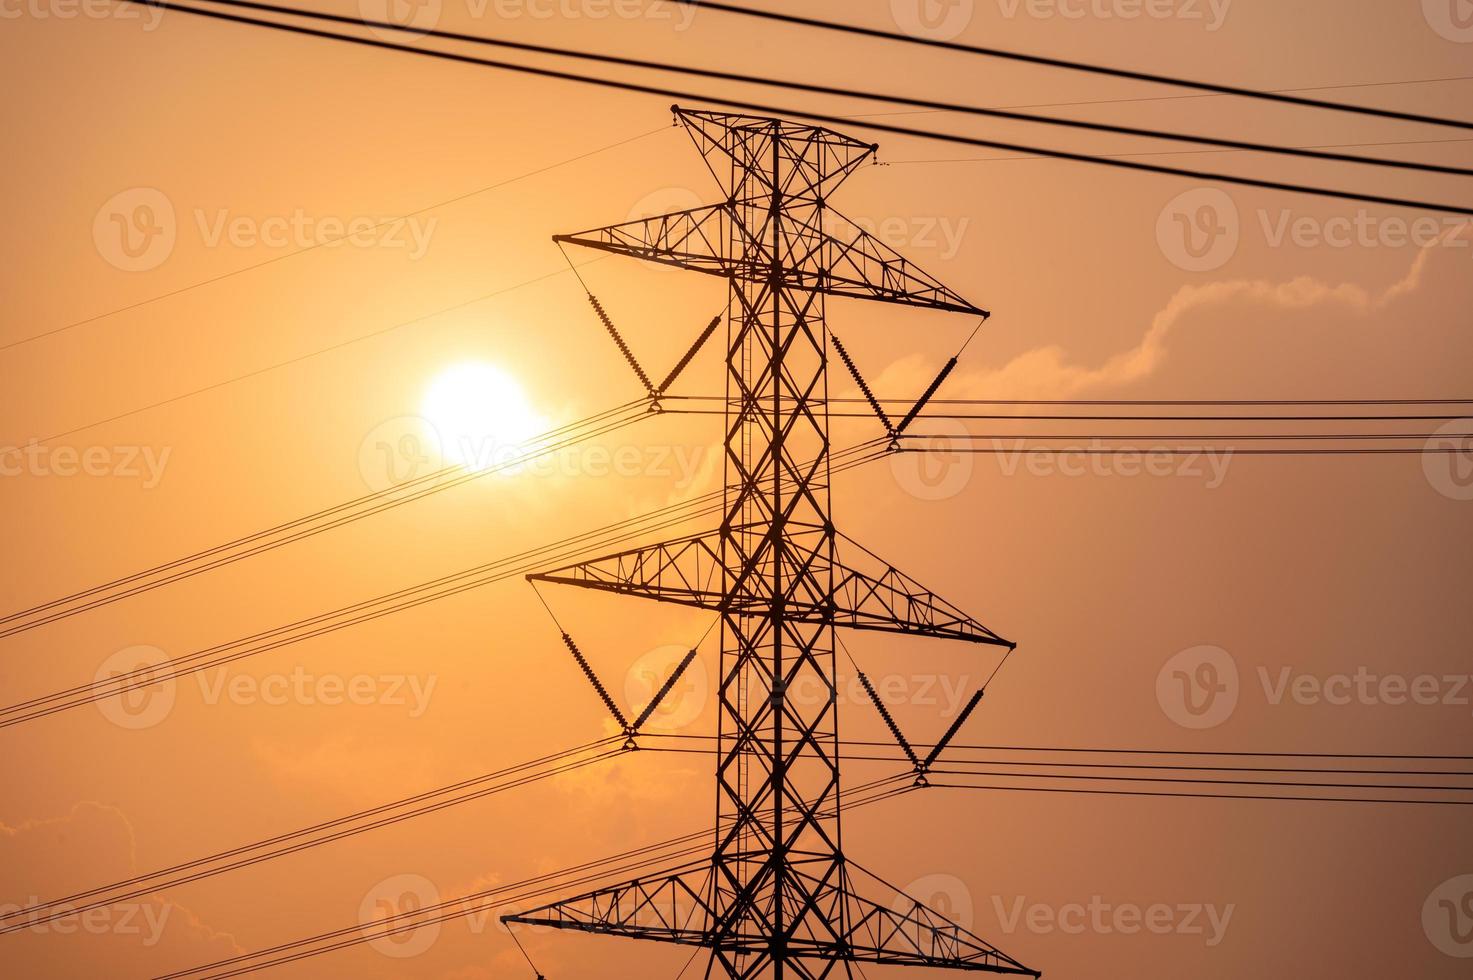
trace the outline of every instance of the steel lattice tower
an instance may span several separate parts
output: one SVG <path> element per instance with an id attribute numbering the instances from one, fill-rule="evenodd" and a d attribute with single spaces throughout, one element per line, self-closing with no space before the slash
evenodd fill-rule
<path id="1" fill-rule="evenodd" d="M 718 204 L 564 236 L 555 239 L 729 279 L 724 518 L 712 532 L 628 551 L 533 576 L 533 580 L 569 584 L 713 610 L 721 616 L 716 838 L 709 860 L 506 917 L 509 921 L 701 946 L 712 950 L 707 976 L 823 978 L 853 962 L 925 965 L 1037 976 L 986 942 L 910 899 L 885 906 L 857 895 L 858 867 L 846 861 L 841 846 L 834 633 L 836 627 L 920 634 L 1002 646 L 1012 645 L 862 548 L 847 556 L 830 518 L 825 297 L 831 295 L 986 315 L 832 210 L 826 199 L 877 147 L 827 130 L 780 120 L 677 108 L 673 109 L 728 197 Z M 828 693 L 826 698 L 788 697 L 797 688 Z"/>

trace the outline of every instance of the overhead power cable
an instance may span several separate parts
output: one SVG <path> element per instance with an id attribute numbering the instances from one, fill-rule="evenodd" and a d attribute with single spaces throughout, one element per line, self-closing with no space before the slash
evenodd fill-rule
<path id="1" fill-rule="evenodd" d="M 1289 105 L 1469 130 L 1473 130 L 1473 121 L 1462 120 L 1297 96 L 1284 91 L 1269 91 L 1112 67 L 948 40 L 920 37 L 904 33 L 798 15 L 770 9 L 760 9 L 714 0 L 680 0 L 689 6 L 781 23 L 950 51 L 977 56 L 1195 90 L 1208 93 L 1268 101 Z"/>
<path id="2" fill-rule="evenodd" d="M 478 57 L 373 38 L 334 33 L 300 25 L 279 22 L 159 0 L 143 0 L 149 5 L 217 20 L 465 64 L 631 92 L 729 107 L 766 114 L 964 145 L 1026 153 L 1132 171 L 1366 203 L 1452 214 L 1473 215 L 1473 208 L 1390 196 L 1337 190 L 1323 187 L 1156 165 L 1134 160 L 1120 159 L 856 119 L 833 114 L 683 90 Z"/>
<path id="3" fill-rule="evenodd" d="M 953 750 L 998 753 L 1101 756 L 1164 757 L 1179 759 L 1252 759 L 1375 761 L 1401 763 L 1424 762 L 1473 763 L 1473 755 L 1459 755 L 1277 751 L 1219 750 L 1022 745 L 957 743 L 952 746 Z M 716 741 L 718 736 L 692 733 L 656 733 L 645 737 L 666 740 Z M 842 739 L 839 744 L 843 747 L 872 748 L 889 746 L 890 742 L 859 739 Z M 916 742 L 915 748 L 932 748 L 934 743 Z M 1473 772 L 1454 774 L 1473 776 Z"/>
<path id="4" fill-rule="evenodd" d="M 318 242 L 238 268 L 119 307 L 51 328 L 36 334 L 0 344 L 2 352 L 130 311 L 291 258 L 347 240 L 358 232 L 335 237 L 329 236 Z M 373 226 L 374 231 L 392 224 L 425 214 L 557 169 L 652 136 L 665 131 L 667 127 L 659 127 L 493 183 L 385 220 Z"/>
<path id="5" fill-rule="evenodd" d="M 577 561 L 596 549 L 605 549 L 642 535 L 684 524 L 696 518 L 721 513 L 723 492 L 719 490 L 633 518 L 611 524 L 508 557 L 277 628 L 107 678 L 0 708 L 1 729 L 219 666 L 353 626 L 545 567 L 549 563 Z M 871 439 L 834 455 L 833 473 L 842 472 L 885 454 Z"/>
<path id="6" fill-rule="evenodd" d="M 1222 407 L 1285 406 L 1328 407 L 1473 405 L 1473 398 L 1368 399 L 1306 399 L 1284 400 L 1248 399 L 1038 399 L 935 398 L 932 403 L 940 405 L 999 406 L 1052 406 L 1187 407 Z M 690 395 L 668 396 L 683 400 L 726 402 L 728 395 Z M 824 400 L 830 403 L 864 404 L 866 399 L 851 397 L 831 397 Z M 903 398 L 878 398 L 884 404 L 910 404 L 911 400 Z"/>
<path id="7" fill-rule="evenodd" d="M 1146 449 L 1137 444 L 1115 447 L 965 447 L 914 448 L 902 447 L 899 451 L 903 453 L 992 455 L 1062 455 L 1109 456 L 1147 452 L 1162 456 L 1190 455 L 1199 456 L 1207 449 L 1234 456 L 1296 457 L 1333 456 L 1467 455 L 1471 450 L 1455 447 L 1362 448 L 1240 448 L 1228 446 L 1204 447 L 1165 447 L 1153 446 Z"/>
<path id="8" fill-rule="evenodd" d="M 468 307 L 567 274 L 567 269 L 557 269 L 550 272 L 461 301 L 446 307 L 320 348 L 157 401 L 29 441 L 27 445 L 42 445 L 98 427 L 138 415 L 213 391 L 367 341 Z M 18 445 L 0 450 L 0 457 L 23 451 Z M 608 255 L 582 262 L 580 268 L 606 260 Z"/>
<path id="9" fill-rule="evenodd" d="M 25 930 L 59 919 L 80 915 L 92 910 L 142 898 L 155 893 L 391 825 L 466 802 L 493 796 L 624 754 L 612 736 L 440 788 L 270 838 L 58 898 L 26 906 L 0 916 L 0 935 Z"/>
<path id="10" fill-rule="evenodd" d="M 360 497 L 166 563 L 0 617 L 0 639 L 8 637 L 252 557 L 490 475 L 522 466 L 567 448 L 626 427 L 649 416 L 643 409 L 644 400 L 635 400 L 536 436 L 514 457 L 481 467 L 447 466 Z"/>
<path id="11" fill-rule="evenodd" d="M 596 885 L 618 875 L 625 875 L 649 869 L 668 867 L 671 861 L 710 853 L 713 828 L 521 881 L 497 886 L 412 911 L 388 916 L 368 926 L 357 924 L 162 976 L 155 980 L 183 980 L 189 978 L 216 980 L 239 976 L 445 922 L 527 902 L 556 891 Z M 885 786 L 897 782 L 893 776 L 844 791 L 850 798 L 819 817 L 870 805 L 911 791 L 910 786 Z"/>
<path id="12" fill-rule="evenodd" d="M 987 107 L 773 78 L 760 75 L 649 60 L 435 29 L 425 29 L 390 21 L 342 15 L 253 0 L 206 0 L 212 4 L 345 25 L 398 32 L 410 36 L 486 46 L 525 53 L 568 58 L 596 63 L 796 91 L 805 93 L 881 102 L 924 109 L 1105 133 L 1328 161 L 1464 176 L 1473 175 L 1469 168 L 1355 155 L 1311 148 L 1258 143 L 1040 115 L 1001 108 Z M 156 0 L 162 6 L 169 5 L 168 0 Z"/>
<path id="13" fill-rule="evenodd" d="M 1006 760 L 951 759 L 944 768 L 933 768 L 935 747 L 924 764 L 919 760 L 916 748 L 907 742 L 863 675 L 858 675 L 903 753 L 857 754 L 847 752 L 839 757 L 842 762 L 882 762 L 899 764 L 924 777 L 974 777 L 1025 781 L 1025 786 L 1038 781 L 1068 784 L 1075 782 L 1145 784 L 1156 786 L 1190 786 L 1193 792 L 1221 787 L 1237 793 L 1244 787 L 1268 791 L 1352 791 L 1403 794 L 1399 797 L 1335 798 L 1331 801 L 1413 803 L 1471 805 L 1473 798 L 1447 794 L 1473 794 L 1473 784 L 1368 782 L 1370 778 L 1400 775 L 1382 770 L 1322 769 L 1266 769 L 1254 767 L 1155 767 L 1121 763 L 1071 764 L 1058 762 L 1016 763 Z M 707 755 L 720 754 L 717 748 L 683 748 L 658 745 L 645 751 Z M 1269 778 L 1263 776 L 1298 775 L 1353 778 L 1350 782 Z M 1470 780 L 1472 772 L 1418 772 L 1417 776 Z M 1072 768 L 1070 772 L 1010 771 L 1001 767 L 1028 765 L 1040 768 Z M 1304 798 L 1294 794 L 1277 797 L 1258 796 L 1296 801 Z M 1172 775 L 1149 774 L 1168 770 Z M 1410 794 L 1441 794 L 1436 796 L 1414 796 Z M 935 745 L 946 748 L 945 739 Z"/>
<path id="14" fill-rule="evenodd" d="M 1427 800 L 1399 798 L 1317 796 L 1173 791 L 1127 790 L 985 784 L 969 784 L 933 782 L 930 787 L 940 789 L 960 789 L 997 792 L 1023 792 L 1187 799 L 1243 800 L 1269 802 L 1295 802 L 1447 806 L 1473 805 L 1473 800 Z"/>

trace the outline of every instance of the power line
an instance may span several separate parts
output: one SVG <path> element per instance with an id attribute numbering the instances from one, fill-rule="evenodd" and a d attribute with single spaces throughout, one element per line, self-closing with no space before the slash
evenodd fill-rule
<path id="1" fill-rule="evenodd" d="M 497 886 L 420 909 L 389 916 L 372 924 L 373 930 L 357 924 L 162 976 L 155 980 L 180 980 L 205 974 L 212 980 L 237 976 L 337 950 L 529 900 L 562 889 L 597 883 L 610 877 L 634 872 L 678 858 L 697 855 L 707 850 L 710 844 L 697 844 L 675 852 L 649 855 L 713 836 L 716 827 L 520 881 Z M 898 778 L 889 776 L 846 791 L 866 795 L 843 802 L 835 809 L 848 810 L 873 804 L 911 791 L 909 786 L 880 789 Z M 304 948 L 331 941 L 330 945 L 313 949 Z M 610 866 L 622 861 L 634 861 L 619 867 Z M 574 880 L 557 880 L 566 878 L 570 875 L 580 875 Z"/>
<path id="2" fill-rule="evenodd" d="M 651 415 L 641 410 L 642 401 L 634 401 L 534 437 L 515 457 L 482 467 L 447 466 L 393 486 L 154 567 L 0 617 L 0 640 L 8 637 L 239 561 L 391 509 L 490 475 L 518 467 L 596 437 L 622 429 Z"/>
<path id="3" fill-rule="evenodd" d="M 472 568 L 267 631 L 114 676 L 0 708 L 0 729 L 20 724 L 137 689 L 172 680 L 390 615 L 537 569 L 547 562 L 575 560 L 592 548 L 608 547 L 647 533 L 680 525 L 698 517 L 721 512 L 722 490 L 699 497 Z M 872 440 L 835 455 L 843 460 L 833 470 L 840 473 L 884 454 L 872 448 L 879 440 Z"/>
<path id="4" fill-rule="evenodd" d="M 808 93 L 905 105 L 936 111 L 958 113 L 1119 135 L 1187 142 L 1242 151 L 1284 155 L 1335 162 L 1379 166 L 1461 176 L 1473 175 L 1469 168 L 1334 153 L 1312 147 L 1294 147 L 1167 132 L 1136 127 L 1038 115 L 997 107 L 984 107 L 780 79 L 751 74 L 676 64 L 434 29 L 412 28 L 399 23 L 320 12 L 253 0 L 207 0 L 213 4 L 346 25 L 399 32 L 412 35 L 586 61 Z M 156 0 L 161 5 L 167 5 L 169 0 Z"/>
<path id="5" fill-rule="evenodd" d="M 776 22 L 951 51 L 990 58 L 1191 89 L 1218 95 L 1227 95 L 1274 102 L 1301 107 L 1323 109 L 1395 120 L 1473 130 L 1473 122 L 1295 96 L 1281 91 L 1267 91 L 1105 66 L 953 41 L 913 36 L 903 33 L 801 16 L 772 10 L 751 8 L 715 0 L 681 0 L 691 6 Z"/>
<path id="6" fill-rule="evenodd" d="M 1240 780 L 1221 778 L 1200 778 L 1153 776 L 1066 774 L 1017 773 L 981 770 L 933 769 L 937 776 L 977 776 L 991 778 L 1102 781 L 1159 783 L 1218 786 L 1239 786 L 1296 789 L 1342 789 L 1444 792 L 1473 792 L 1473 786 L 1433 786 L 1409 784 L 1351 783 L 1267 780 Z"/>
<path id="7" fill-rule="evenodd" d="M 1228 423 L 1251 422 L 1277 423 L 1300 422 L 1373 422 L 1454 421 L 1467 418 L 1467 414 L 1415 415 L 1162 415 L 1110 415 L 990 413 L 947 412 L 925 411 L 915 417 L 918 422 L 929 419 L 980 420 L 1002 422 L 1098 422 L 1102 421 L 1152 423 L 1183 422 L 1219 422 Z M 688 409 L 666 408 L 665 413 L 679 415 L 723 415 L 723 409 Z M 874 418 L 872 412 L 832 410 L 827 413 L 832 418 Z M 1331 432 L 1316 435 L 1336 435 Z"/>
<path id="8" fill-rule="evenodd" d="M 618 737 L 609 737 L 460 782 L 287 833 L 77 893 L 28 906 L 0 916 L 0 935 L 32 928 L 37 925 L 153 894 L 158 892 L 364 833 L 466 802 L 493 796 L 621 755 L 624 751 L 616 747 L 596 754 L 589 754 L 617 743 Z"/>
<path id="9" fill-rule="evenodd" d="M 1102 771 L 1125 770 L 1145 772 L 1201 772 L 1231 774 L 1254 773 L 1292 775 L 1357 776 L 1399 776 L 1473 778 L 1473 772 L 1421 769 L 1411 770 L 1244 766 L 1174 765 L 1116 762 L 1088 763 L 1049 761 L 1023 761 L 997 758 L 973 759 L 952 757 L 947 766 L 1000 766 L 1039 769 L 1063 768 Z M 882 762 L 909 765 L 913 761 L 905 754 L 870 754 L 846 752 L 839 757 L 840 762 Z M 1432 786 L 1410 784 L 1393 787 L 1356 783 L 1351 788 L 1387 788 L 1446 791 L 1473 791 L 1473 786 Z M 1076 777 L 1066 774 L 979 772 L 969 769 L 964 774 L 1003 776 L 1029 776 L 1033 778 L 1114 778 L 1106 776 Z M 646 751 L 665 753 L 711 755 L 712 749 L 655 746 Z M 1254 785 L 1295 785 L 1267 780 L 1253 780 Z M 1169 782 L 1173 780 L 1157 776 L 1154 781 Z M 1335 784 L 1313 783 L 1307 785 L 1328 786 Z M 841 739 L 840 746 L 853 744 Z M 957 747 L 948 746 L 948 754 Z M 929 770 L 944 774 L 944 770 Z"/>
<path id="10" fill-rule="evenodd" d="M 1325 796 L 1284 796 L 1260 794 L 1228 794 L 1193 792 L 1095 789 L 1072 787 L 1011 786 L 991 784 L 982 785 L 943 783 L 930 783 L 932 789 L 961 789 L 1000 792 L 1022 792 L 1186 799 L 1248 800 L 1253 801 L 1412 805 L 1473 805 L 1473 800 L 1423 800 L 1399 798 L 1356 798 Z"/>
<path id="11" fill-rule="evenodd" d="M 355 232 L 321 240 L 310 245 L 245 266 L 117 308 L 49 329 L 43 332 L 0 345 L 2 352 L 116 315 L 133 310 L 285 260 L 354 237 Z M 665 130 L 661 127 L 656 129 L 617 141 L 524 173 L 434 203 L 378 223 L 370 230 L 377 230 L 393 223 L 403 221 L 548 172 L 573 163 L 643 139 Z"/>
<path id="12" fill-rule="evenodd" d="M 1272 769 L 1244 767 L 1151 766 L 1131 764 L 1074 764 L 1059 762 L 1021 763 L 1003 760 L 951 760 L 945 768 L 930 769 L 929 773 L 937 776 L 998 778 L 1019 780 L 1113 782 L 1299 790 L 1314 789 L 1442 793 L 1473 793 L 1473 785 L 1394 784 L 1357 782 L 1294 781 L 1269 779 L 1229 779 L 1224 776 L 1254 773 L 1371 777 L 1397 775 L 1442 776 L 1473 779 L 1473 773 L 1437 771 L 1402 772 L 1368 769 Z M 1216 794 L 1164 792 L 1138 793 L 1120 790 L 1120 795 L 1203 796 L 1209 798 L 1331 802 L 1473 805 L 1473 799 L 1303 797 L 1295 795 L 1220 796 Z M 1160 770 L 1222 773 L 1217 778 L 1197 778 L 1181 776 L 1144 776 L 1118 773 L 1102 774 L 1011 772 L 976 768 L 996 765 L 1095 769 Z M 911 760 L 901 755 L 857 755 L 845 753 L 839 761 L 873 761 L 906 764 Z M 709 755 L 719 750 L 656 747 L 648 751 Z M 979 787 L 980 788 L 1054 790 L 1028 786 Z M 930 785 L 969 788 L 955 784 L 934 783 Z M 841 745 L 890 743 L 856 743 L 845 739 Z M 678 738 L 693 738 L 697 736 L 672 736 Z M 1114 790 L 1097 790 L 1105 794 Z"/>
<path id="13" fill-rule="evenodd" d="M 521 64 L 500 61 L 369 38 L 348 35 L 157 0 L 145 0 L 149 5 L 237 24 L 261 27 L 302 36 L 326 39 L 482 67 L 624 91 L 720 105 L 779 116 L 800 118 L 828 124 L 849 124 L 875 131 L 970 146 L 1019 152 L 1125 170 L 1359 202 L 1452 214 L 1473 215 L 1473 208 L 1387 196 L 1336 190 L 1315 186 L 1149 164 L 1138 161 L 1106 157 L 861 120 L 852 120 L 842 116 L 705 94 Z"/>
<path id="14" fill-rule="evenodd" d="M 1207 447 L 1197 448 L 1151 447 L 1147 450 L 1130 446 L 1110 448 L 1076 447 L 1022 447 L 1008 448 L 986 447 L 948 447 L 941 448 L 913 449 L 902 447 L 901 452 L 942 453 L 958 453 L 982 455 L 1069 455 L 1108 456 L 1149 451 L 1153 455 L 1187 455 L 1198 456 L 1207 449 L 1236 456 L 1331 456 L 1402 455 L 1468 455 L 1469 449 L 1432 447 L 1408 448 L 1309 448 L 1241 449 L 1234 447 Z M 933 435 L 921 438 L 941 438 Z"/>
<path id="15" fill-rule="evenodd" d="M 889 160 L 883 161 L 882 166 L 896 166 L 918 164 L 982 163 L 991 162 L 1010 162 L 1047 159 L 1035 156 L 994 156 L 984 157 L 913 159 Z M 1297 149 L 1334 149 L 1420 145 L 1463 144 L 1473 142 L 1472 138 L 1464 139 L 1383 141 L 1367 143 L 1326 144 L 1296 146 Z M 1206 150 L 1141 151 L 1097 154 L 1103 157 L 1147 157 L 1225 154 L 1247 152 L 1242 150 L 1228 149 Z"/>
<path id="16" fill-rule="evenodd" d="M 567 274 L 568 269 L 560 268 L 536 277 L 482 294 L 441 309 L 278 362 L 189 391 L 35 440 L 28 444 L 44 444 L 134 416 L 243 381 L 372 339 L 451 313 L 493 298 Z M 0 457 L 24 451 L 21 445 L 0 449 Z M 601 256 L 582 264 L 585 266 L 604 260 Z"/>
<path id="17" fill-rule="evenodd" d="M 1154 756 L 1204 758 L 1338 760 L 1423 761 L 1473 762 L 1473 755 L 1449 755 L 1281 751 L 1213 750 L 1161 748 L 1139 748 L 1017 745 L 952 743 L 952 748 L 958 750 L 1024 753 Z M 645 733 L 642 738 L 715 740 L 716 736 L 695 734 Z M 841 745 L 862 747 L 889 746 L 888 742 L 857 739 L 843 739 Z M 916 747 L 932 748 L 932 743 L 917 742 Z"/>

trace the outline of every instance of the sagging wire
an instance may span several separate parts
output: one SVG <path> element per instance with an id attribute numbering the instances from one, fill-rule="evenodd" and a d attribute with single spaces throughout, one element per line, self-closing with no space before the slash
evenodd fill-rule
<path id="1" fill-rule="evenodd" d="M 596 315 L 639 381 L 651 403 L 650 410 L 656 412 L 661 410 L 659 401 L 696 355 L 720 324 L 721 314 L 714 316 L 690 347 L 658 386 L 654 384 L 611 319 L 601 302 L 592 291 L 569 256 L 561 240 L 556 240 L 561 253 L 583 289 Z"/>
<path id="2" fill-rule="evenodd" d="M 1011 645 L 984 682 L 979 686 L 940 739 L 934 743 L 924 759 L 919 758 L 872 684 L 836 630 L 834 638 L 854 669 L 861 685 L 897 743 L 911 764 L 915 776 L 913 788 L 924 788 L 929 786 L 928 776 L 941 754 L 952 741 L 982 700 L 989 686 L 1010 658 L 1016 647 Z"/>
<path id="3" fill-rule="evenodd" d="M 827 332 L 836 352 L 867 402 L 883 426 L 889 438 L 888 451 L 901 451 L 900 437 L 919 415 L 958 364 L 960 359 L 990 317 L 990 312 L 983 311 L 977 324 L 958 349 L 898 423 L 893 423 L 859 371 L 854 361 L 835 332 Z"/>
<path id="4" fill-rule="evenodd" d="M 559 632 L 564 644 L 604 705 L 618 725 L 624 737 L 623 751 L 639 750 L 637 740 L 641 729 L 662 703 L 696 657 L 698 649 L 719 621 L 719 617 L 712 620 L 700 637 L 690 648 L 649 702 L 643 708 L 633 722 L 629 721 L 570 634 L 562 625 L 541 591 L 535 578 L 527 576 L 534 592 Z"/>

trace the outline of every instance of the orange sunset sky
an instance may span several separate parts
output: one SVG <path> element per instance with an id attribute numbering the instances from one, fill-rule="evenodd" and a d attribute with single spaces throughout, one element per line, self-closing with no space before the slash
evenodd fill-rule
<path id="1" fill-rule="evenodd" d="M 38 447 L 2 477 L 4 613 L 21 610 L 384 488 L 400 477 L 425 423 L 463 420 L 482 385 L 514 440 L 641 395 L 550 236 L 716 201 L 719 191 L 664 99 L 423 59 L 122 4 L 0 0 L 5 223 L 0 228 L 0 447 Z M 1230 457 L 1151 474 L 1110 467 L 1074 473 L 998 455 L 882 459 L 834 477 L 836 525 L 1020 646 L 963 733 L 975 745 L 1468 755 L 1473 682 L 1430 705 L 1275 697 L 1283 678 L 1473 674 L 1473 492 L 1456 456 Z M 1380 399 L 1473 397 L 1473 229 L 1444 214 L 1113 170 L 867 131 L 848 132 L 881 146 L 830 203 L 992 315 L 941 396 L 1002 399 Z M 0 902 L 9 908 L 79 892 L 580 745 L 615 731 L 529 585 L 516 577 L 179 680 L 163 700 L 100 703 L 0 729 Z M 845 852 L 1051 978 L 1467 977 L 1473 905 L 1441 945 L 1423 915 L 1431 894 L 1473 871 L 1465 807 L 1194 800 L 932 789 L 846 814 Z M 84 924 L 0 934 L 0 977 L 153 977 L 345 926 L 427 884 L 444 899 L 709 827 L 715 805 L 709 757 L 641 751 L 520 789 L 163 892 Z M 6 706 L 267 630 L 665 506 L 721 486 L 720 418 L 667 415 L 606 435 L 554 466 L 492 475 L 288 546 L 0 641 Z M 1473 118 L 1473 14 L 1464 0 L 1096 0 L 794 1 L 782 9 L 1072 59 L 1278 90 L 1454 118 Z M 1079 118 L 1293 145 L 1375 145 L 1356 152 L 1473 167 L 1473 143 L 1453 129 L 1233 99 L 761 23 L 663 2 L 433 0 L 416 8 L 444 29 Z M 544 587 L 557 618 L 626 705 L 711 625 L 702 611 Z M 721 280 L 606 258 L 580 270 L 651 374 L 662 375 L 727 299 Z M 844 640 L 915 741 L 932 741 L 998 663 L 991 648 L 861 633 Z M 827 316 L 881 397 L 913 399 L 976 326 L 967 316 L 834 299 Z M 270 976 L 482 980 L 533 974 L 495 922 L 455 919 L 426 942 L 366 944 L 271 970 Z M 1470 207 L 1470 179 L 1233 152 L 1138 159 Z M 532 930 L 522 943 L 549 979 L 675 977 L 688 950 Z M 1205 729 L 1182 724 L 1157 691 L 1167 661 L 1203 646 L 1225 651 L 1242 685 L 1232 715 Z M 1191 149 L 1145 139 L 913 111 L 885 122 L 1112 156 Z M 1204 928 L 1163 934 L 1060 922 L 1060 909 L 1200 907 Z M 855 117 L 900 108 L 698 79 L 660 78 L 677 88 Z M 673 732 L 715 732 L 714 641 L 658 722 Z M 844 737 L 889 738 L 840 657 Z M 721 394 L 720 344 L 711 344 L 680 380 L 687 394 Z M 383 0 L 310 0 L 312 9 L 383 17 Z M 1233 225 L 1226 244 L 1198 247 L 1202 206 Z M 835 446 L 877 435 L 873 418 L 835 419 Z M 301 250 L 319 238 L 411 215 L 352 241 Z M 856 763 L 846 783 L 887 771 Z"/>

